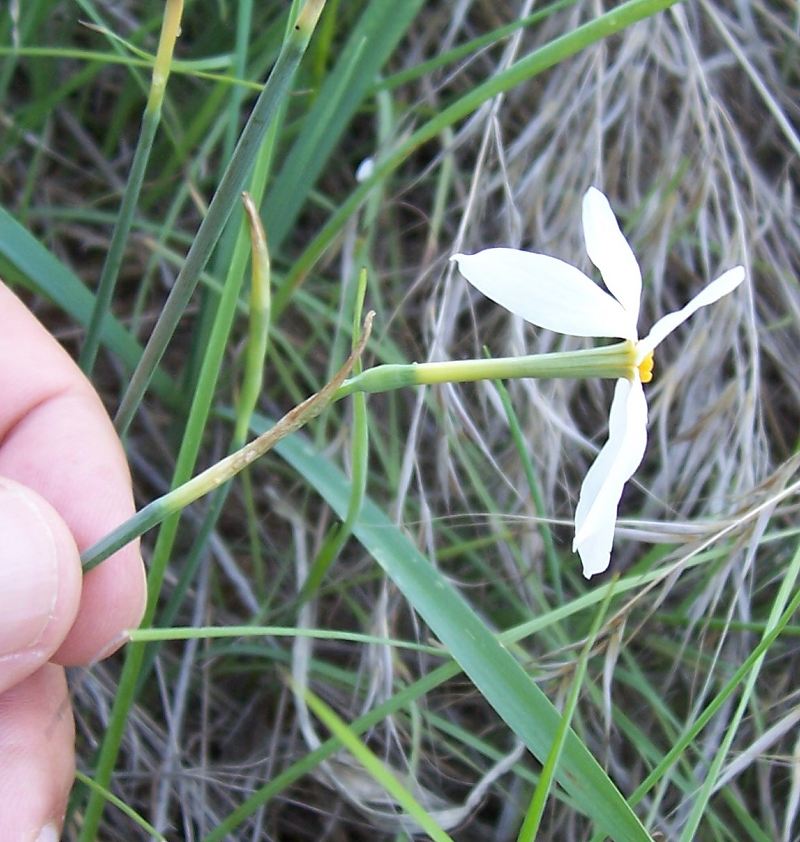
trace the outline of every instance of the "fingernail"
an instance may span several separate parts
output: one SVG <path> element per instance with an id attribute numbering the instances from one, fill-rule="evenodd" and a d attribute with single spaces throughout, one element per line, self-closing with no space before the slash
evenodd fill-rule
<path id="1" fill-rule="evenodd" d="M 55 541 L 47 518 L 34 498 L 23 487 L 0 480 L 0 657 L 20 652 L 35 645 L 45 630 L 53 614 L 58 594 L 58 567 Z"/>
<path id="2" fill-rule="evenodd" d="M 43 828 L 35 838 L 34 842 L 59 842 L 60 838 L 60 832 L 54 824 L 50 823 Z"/>

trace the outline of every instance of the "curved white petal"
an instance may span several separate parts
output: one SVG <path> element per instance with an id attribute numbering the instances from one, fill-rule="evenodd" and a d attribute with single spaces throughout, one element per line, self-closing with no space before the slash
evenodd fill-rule
<path id="1" fill-rule="evenodd" d="M 625 484 L 640 464 L 644 454 L 647 438 L 647 404 L 640 381 L 617 380 L 609 417 L 609 438 L 584 478 L 575 515 L 575 536 L 572 549 L 580 554 L 584 575 L 588 578 L 605 570 L 609 564 L 618 504 Z"/>
<path id="2" fill-rule="evenodd" d="M 656 322 L 648 335 L 637 344 L 637 364 L 673 331 L 699 309 L 713 303 L 731 292 L 741 284 L 745 277 L 745 269 L 741 266 L 736 266 L 709 284 L 685 306 L 680 310 L 667 314 Z"/>
<path id="3" fill-rule="evenodd" d="M 583 199 L 582 213 L 584 238 L 587 252 L 592 262 L 600 272 L 607 287 L 625 309 L 634 324 L 638 322 L 642 284 L 641 272 L 637 261 L 626 239 L 620 229 L 616 218 L 605 195 L 595 187 L 590 187 Z"/>
<path id="4" fill-rule="evenodd" d="M 472 255 L 455 254 L 451 259 L 456 261 L 461 274 L 484 295 L 532 324 L 564 334 L 592 337 L 616 337 L 635 340 L 637 336 L 635 322 L 618 302 L 578 269 L 556 258 L 509 248 L 491 248 Z"/>

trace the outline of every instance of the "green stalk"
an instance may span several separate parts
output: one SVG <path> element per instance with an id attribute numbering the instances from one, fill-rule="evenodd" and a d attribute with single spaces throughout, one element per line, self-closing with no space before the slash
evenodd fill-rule
<path id="1" fill-rule="evenodd" d="M 327 704 L 306 688 L 303 693 L 304 701 L 314 714 L 349 753 L 353 755 L 365 770 L 404 811 L 406 815 L 414 819 L 424 833 L 435 842 L 452 842 L 452 839 L 416 799 L 412 793 L 394 774 L 389 768 Z"/>
<path id="2" fill-rule="evenodd" d="M 89 376 L 93 367 L 100 344 L 104 321 L 112 300 L 115 287 L 153 144 L 160 122 L 162 107 L 176 40 L 179 33 L 184 0 L 167 0 L 157 53 L 153 68 L 151 85 L 128 181 L 125 188 L 119 213 L 101 274 L 91 318 L 79 360 L 82 370 Z"/>
<path id="3" fill-rule="evenodd" d="M 284 43 L 274 67 L 256 102 L 187 255 L 184 263 L 124 395 L 115 419 L 118 430 L 122 436 L 126 432 L 171 337 L 193 293 L 200 276 L 221 234 L 249 174 L 258 151 L 277 109 L 287 94 L 295 72 L 304 54 L 326 0 L 306 0 L 288 37 Z"/>
<path id="4" fill-rule="evenodd" d="M 448 127 L 467 117 L 485 102 L 552 67 L 592 44 L 620 31 L 637 22 L 673 5 L 678 0 L 629 0 L 595 19 L 555 39 L 474 88 L 467 94 L 429 120 L 376 165 L 374 173 L 362 182 L 339 207 L 294 265 L 274 299 L 275 319 L 283 312 L 292 294 L 344 227 L 348 220 L 378 182 L 384 179 L 427 142 L 436 138 Z"/>
<path id="5" fill-rule="evenodd" d="M 634 344 L 627 341 L 604 347 L 521 357 L 423 363 L 380 365 L 345 379 L 347 373 L 356 364 L 369 332 L 373 315 L 369 313 L 363 334 L 346 364 L 322 390 L 293 409 L 268 431 L 208 469 L 144 507 L 125 523 L 83 553 L 83 570 L 88 571 L 132 540 L 188 505 L 226 482 L 288 435 L 314 419 L 327 404 L 353 394 L 383 392 L 405 387 L 442 383 L 525 377 L 614 378 L 633 377 Z M 307 599 L 309 588 L 318 583 L 355 522 L 364 493 L 366 478 L 366 406 L 355 404 L 354 481 L 351 509 L 343 525 L 341 534 L 322 555 L 325 561 L 324 569 L 312 570 L 302 596 Z M 266 343 L 269 314 L 268 296 L 257 308 L 255 329 L 262 337 L 255 345 L 237 415 L 235 443 L 249 424 L 260 387 L 260 374 Z M 254 274 L 268 279 L 269 268 L 265 240 L 260 246 L 254 242 Z M 254 214 L 257 226 L 257 212 L 252 204 L 248 212 Z"/>
<path id="6" fill-rule="evenodd" d="M 315 593 L 352 532 L 361 509 L 366 492 L 368 474 L 369 434 L 366 398 L 363 392 L 353 395 L 353 420 L 351 486 L 347 512 L 343 521 L 335 526 L 328 534 L 313 563 L 299 594 L 299 602 L 303 603 Z M 353 320 L 353 350 L 355 350 L 363 308 L 367 282 L 367 273 L 365 268 L 359 276 L 355 300 Z M 360 359 L 356 358 L 354 369 L 360 375 Z"/>
<path id="7" fill-rule="evenodd" d="M 629 340 L 604 347 L 517 357 L 461 360 L 440 362 L 380 365 L 367 370 L 345 381 L 335 396 L 336 400 L 358 392 L 385 392 L 411 386 L 498 379 L 531 378 L 630 378 L 634 377 L 635 361 L 634 346 Z"/>
<path id="8" fill-rule="evenodd" d="M 587 669 L 589 657 L 594 646 L 602 622 L 605 617 L 619 577 L 616 573 L 609 583 L 602 603 L 596 615 L 577 664 L 570 692 L 549 752 L 543 765 L 541 774 L 519 833 L 517 842 L 535 842 L 548 796 L 552 787 L 559 760 L 567 738 Z"/>

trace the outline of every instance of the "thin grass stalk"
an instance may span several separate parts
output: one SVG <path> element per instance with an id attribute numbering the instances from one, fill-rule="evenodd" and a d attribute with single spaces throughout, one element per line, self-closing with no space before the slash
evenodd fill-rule
<path id="1" fill-rule="evenodd" d="M 543 765 L 539 780 L 528 808 L 517 842 L 534 842 L 538 833 L 545 806 L 554 781 L 557 767 L 571 724 L 583 684 L 590 655 L 609 607 L 619 577 L 615 574 L 608 584 L 603 601 L 596 614 L 577 664 L 571 687 L 552 746 Z"/>
<path id="2" fill-rule="evenodd" d="M 301 605 L 316 593 L 329 569 L 336 559 L 350 536 L 362 507 L 366 491 L 368 475 L 369 443 L 369 430 L 366 397 L 363 393 L 353 394 L 353 424 L 351 442 L 352 457 L 351 464 L 351 490 L 347 513 L 343 521 L 335 526 L 328 534 L 314 560 L 304 583 L 300 590 L 298 600 Z M 356 339 L 361 321 L 367 285 L 367 273 L 365 268 L 359 274 L 353 317 L 353 351 L 356 346 Z M 357 357 L 354 366 L 354 370 L 360 369 L 361 363 Z"/>
<path id="3" fill-rule="evenodd" d="M 485 102 L 565 60 L 583 49 L 673 5 L 678 0 L 629 0 L 610 11 L 541 47 L 475 88 L 424 124 L 392 152 L 378 162 L 372 175 L 361 183 L 341 205 L 295 263 L 275 296 L 274 307 L 276 320 L 286 307 L 293 293 L 342 230 L 346 223 L 376 184 L 393 172 L 420 147 L 460 120 L 470 115 Z"/>
<path id="4" fill-rule="evenodd" d="M 168 842 L 167 838 L 163 835 L 125 802 L 107 789 L 98 785 L 93 779 L 76 769 L 75 776 L 76 780 L 92 791 L 96 791 L 114 807 L 127 816 L 138 826 L 145 832 L 158 842 Z"/>
<path id="5" fill-rule="evenodd" d="M 175 45 L 179 33 L 184 0 L 167 0 L 148 98 L 144 112 L 139 136 L 118 217 L 114 228 L 95 297 L 95 301 L 84 344 L 79 357 L 79 365 L 86 375 L 90 375 L 94 365 L 100 344 L 105 317 L 110 307 L 139 197 L 154 141 L 161 119 L 161 113 Z"/>
<path id="6" fill-rule="evenodd" d="M 453 65 L 509 37 L 521 29 L 526 29 L 543 20 L 560 10 L 576 4 L 577 0 L 558 0 L 528 15 L 517 19 L 457 45 L 446 52 L 385 77 L 374 84 L 374 93 L 386 92 L 424 77 L 448 65 Z"/>
<path id="7" fill-rule="evenodd" d="M 222 842 L 232 837 L 238 827 L 254 813 L 302 777 L 310 772 L 342 748 L 342 743 L 333 736 L 282 771 L 251 795 L 219 823 L 213 831 L 205 836 L 202 842 Z M 454 661 L 437 668 L 400 691 L 390 698 L 348 724 L 350 731 L 355 734 L 363 734 L 396 712 L 400 711 L 459 673 L 460 669 Z"/>
<path id="8" fill-rule="evenodd" d="M 236 311 L 248 253 L 247 236 L 242 231 L 239 248 L 235 252 L 218 307 L 203 367 L 193 399 L 177 459 L 172 484 L 178 486 L 190 478 L 196 462 L 213 399 L 219 373 Z M 96 781 L 105 786 L 109 783 L 124 729 L 127 713 L 135 697 L 147 650 L 145 646 L 133 646 L 128 649 L 107 731 L 100 749 L 95 770 Z M 164 521 L 153 550 L 148 578 L 148 601 L 142 625 L 152 624 L 164 577 L 181 518 L 176 514 Z M 91 793 L 84 820 L 86 834 L 79 837 L 80 842 L 93 842 L 104 804 L 97 794 Z M 268 168 L 269 155 L 262 150 L 257 162 L 254 178 L 256 192 L 262 192 Z M 221 511 L 221 500 L 217 508 Z"/>
<path id="9" fill-rule="evenodd" d="M 199 307 L 191 337 L 188 359 L 182 374 L 182 388 L 185 394 L 193 394 L 202 367 L 208 338 L 213 327 L 218 296 L 206 288 L 202 288 L 198 297 Z M 233 86 L 214 111 L 219 117 L 214 118 L 221 126 L 220 160 L 227 161 L 231 159 L 238 135 L 242 107 L 245 91 L 241 86 Z M 252 21 L 252 0 L 243 0 L 236 4 L 236 33 L 230 71 L 232 76 L 241 78 L 245 76 L 248 43 Z M 241 229 L 240 221 L 231 216 L 226 223 L 214 250 L 211 274 L 217 277 L 226 277 Z"/>
<path id="10" fill-rule="evenodd" d="M 332 709 L 307 688 L 303 694 L 305 702 L 315 715 L 325 726 L 359 762 L 368 773 L 405 811 L 434 842 L 452 842 L 451 838 L 391 771 Z"/>
<path id="11" fill-rule="evenodd" d="M 221 234 L 249 174 L 259 149 L 277 109 L 288 93 L 295 72 L 304 54 L 326 0 L 306 0 L 288 37 L 285 41 L 272 72 L 256 102 L 187 255 L 184 263 L 123 397 L 114 422 L 120 434 L 125 434 L 180 319 L 193 293 L 200 276 Z"/>
<path id="12" fill-rule="evenodd" d="M 312 639 L 351 642 L 367 645 L 391 646 L 405 650 L 423 653 L 440 658 L 447 658 L 446 652 L 439 647 L 409 641 L 335 629 L 315 628 L 302 628 L 284 626 L 235 625 L 237 626 L 166 627 L 132 630 L 129 638 L 134 642 L 148 642 L 181 641 L 204 639 L 212 640 L 221 639 L 257 637 L 303 637 Z"/>

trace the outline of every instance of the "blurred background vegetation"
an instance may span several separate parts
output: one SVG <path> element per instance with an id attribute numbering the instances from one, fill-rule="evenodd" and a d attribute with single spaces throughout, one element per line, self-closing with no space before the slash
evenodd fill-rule
<path id="1" fill-rule="evenodd" d="M 114 771 L 105 785 L 140 818 L 106 806 L 97 839 L 151 839 L 143 819 L 168 839 L 385 840 L 411 838 L 420 826 L 379 779 L 376 766 L 331 743 L 300 690 L 307 685 L 390 768 L 432 820 L 457 840 L 516 840 L 534 792 L 548 795 L 537 839 L 639 838 L 592 789 L 585 801 L 525 750 L 524 718 L 546 716 L 537 696 L 513 723 L 498 701 L 514 699 L 516 675 L 495 653 L 459 651 L 459 591 L 487 633 L 510 630 L 506 647 L 556 709 L 572 711 L 573 744 L 588 748 L 655 839 L 797 839 L 800 780 L 797 634 L 790 612 L 798 568 L 797 491 L 800 221 L 797 206 L 800 17 L 796 3 L 699 0 L 661 10 L 639 0 L 592 27 L 614 4 L 565 0 L 545 6 L 528 0 L 330 0 L 261 144 L 253 183 L 271 252 L 273 300 L 264 378 L 252 432 L 324 385 L 350 351 L 357 274 L 367 268 L 366 307 L 378 313 L 364 364 L 495 356 L 586 347 L 588 342 L 531 328 L 472 292 L 447 259 L 452 253 L 503 244 L 553 254 L 590 272 L 579 225 L 581 196 L 592 183 L 606 192 L 643 268 L 643 330 L 736 262 L 747 267 L 746 287 L 686 325 L 659 349 L 650 400 L 650 440 L 645 461 L 623 497 L 611 571 L 621 575 L 605 605 L 607 579 L 585 581 L 570 547 L 572 513 L 582 477 L 607 435 L 608 382 L 522 381 L 410 390 L 369 397 L 366 501 L 357 513 L 359 466 L 367 453 L 356 406 L 344 400 L 235 481 L 226 496 L 208 497 L 144 540 L 145 557 L 163 559 L 163 582 L 155 583 L 153 627 L 200 627 L 190 639 L 148 645 L 118 704 L 125 654 L 71 676 L 77 710 L 79 769 L 91 778 L 110 722 L 122 723 L 120 750 L 105 749 Z M 165 3 L 148 0 L 28 0 L 0 6 L 0 273 L 78 359 L 136 149 Z M 289 3 L 187 0 L 169 82 L 92 379 L 113 416 L 233 153 L 235 142 L 291 28 Z M 245 219 L 237 205 L 221 234 L 125 439 L 140 506 L 228 453 L 249 343 Z M 452 587 L 423 603 L 405 577 L 422 562 Z M 86 790 L 78 786 L 64 838 L 87 838 Z M 272 632 L 218 639 L 202 629 L 269 624 Z M 229 331 L 218 324 L 227 289 L 233 305 Z M 359 183 L 355 173 L 369 157 L 375 174 Z M 355 533 L 339 529 L 350 500 Z"/>

